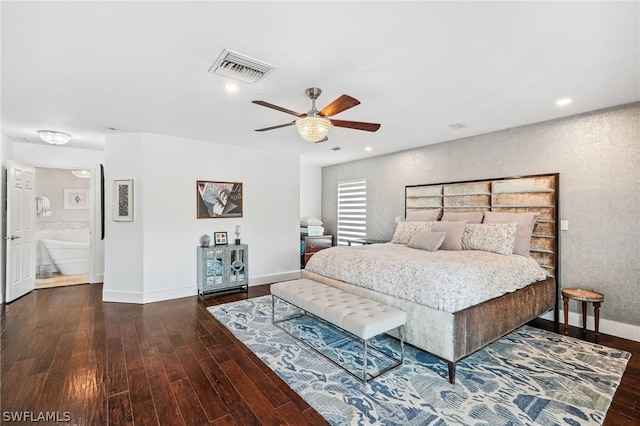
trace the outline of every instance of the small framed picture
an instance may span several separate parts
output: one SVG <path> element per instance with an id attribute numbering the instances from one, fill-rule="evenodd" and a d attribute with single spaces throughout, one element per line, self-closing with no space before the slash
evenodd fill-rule
<path id="1" fill-rule="evenodd" d="M 89 190 L 85 189 L 64 189 L 64 209 L 89 209 Z"/>
<path id="2" fill-rule="evenodd" d="M 114 180 L 113 217 L 113 221 L 133 221 L 133 179 L 127 180 Z"/>
<path id="3" fill-rule="evenodd" d="M 214 241 L 215 245 L 227 245 L 227 232 L 215 232 L 214 235 Z"/>

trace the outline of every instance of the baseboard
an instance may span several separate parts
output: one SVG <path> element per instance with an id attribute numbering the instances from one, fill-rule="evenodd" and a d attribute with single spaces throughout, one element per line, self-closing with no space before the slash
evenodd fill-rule
<path id="1" fill-rule="evenodd" d="M 609 320 L 600 318 L 599 332 L 622 338 L 640 342 L 640 327 L 632 325 Z M 568 321 L 568 325 L 582 328 L 582 314 L 569 311 Z M 595 327 L 593 316 L 587 315 L 587 329 L 593 331 Z M 539 317 L 548 320 L 553 321 L 554 319 L 553 311 L 550 311 Z M 564 322 L 564 313 L 562 309 L 559 310 L 559 320 L 562 325 Z"/>
<path id="2" fill-rule="evenodd" d="M 102 302 L 130 303 L 139 304 L 143 304 L 192 296 L 197 295 L 197 290 L 195 286 L 186 286 L 186 287 L 167 289 L 167 290 L 152 291 L 143 293 L 139 292 L 115 291 L 103 291 Z"/>
<path id="3" fill-rule="evenodd" d="M 282 273 L 270 275 L 266 275 L 255 277 L 249 277 L 249 286 L 254 286 L 273 283 L 276 282 L 292 280 L 300 278 L 301 274 L 300 270 L 293 271 Z"/>
<path id="4" fill-rule="evenodd" d="M 144 299 L 143 294 L 139 292 L 113 291 L 107 291 L 103 289 L 102 301 L 104 302 L 127 303 L 142 304 Z"/>
<path id="5" fill-rule="evenodd" d="M 100 273 L 102 274 L 95 274 L 91 276 L 90 277 L 90 282 L 91 284 L 98 283 L 103 283 L 104 281 L 104 273 Z"/>

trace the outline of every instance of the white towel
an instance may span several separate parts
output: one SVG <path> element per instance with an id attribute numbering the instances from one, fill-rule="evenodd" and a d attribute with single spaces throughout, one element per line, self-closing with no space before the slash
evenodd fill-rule
<path id="1" fill-rule="evenodd" d="M 36 198 L 37 206 L 37 214 L 41 215 L 45 217 L 51 216 L 51 204 L 49 199 L 45 196 L 41 196 Z"/>

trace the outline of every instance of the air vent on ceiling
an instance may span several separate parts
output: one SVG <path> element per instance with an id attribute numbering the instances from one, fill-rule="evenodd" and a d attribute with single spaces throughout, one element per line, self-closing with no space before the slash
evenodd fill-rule
<path id="1" fill-rule="evenodd" d="M 468 127 L 464 124 L 462 123 L 453 123 L 455 124 L 451 124 L 447 127 L 449 127 L 457 130 L 460 129 Z"/>
<path id="2" fill-rule="evenodd" d="M 269 64 L 238 53 L 225 49 L 218 58 L 209 70 L 209 72 L 251 83 L 256 83 L 272 71 L 275 67 Z"/>

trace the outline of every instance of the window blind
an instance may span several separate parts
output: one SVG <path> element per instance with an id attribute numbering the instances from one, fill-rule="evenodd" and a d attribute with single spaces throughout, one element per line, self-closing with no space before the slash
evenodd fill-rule
<path id="1" fill-rule="evenodd" d="M 338 207 L 337 224 L 338 226 L 337 245 L 347 245 L 351 241 L 366 238 L 366 226 L 367 222 L 366 211 L 366 179 L 346 181 L 338 183 Z"/>

